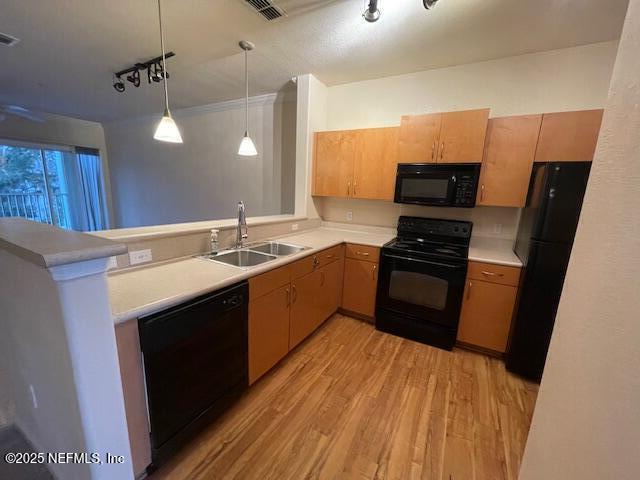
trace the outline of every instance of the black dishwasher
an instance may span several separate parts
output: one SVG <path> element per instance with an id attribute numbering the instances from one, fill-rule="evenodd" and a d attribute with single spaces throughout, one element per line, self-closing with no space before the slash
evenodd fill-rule
<path id="1" fill-rule="evenodd" d="M 224 412 L 248 386 L 247 332 L 248 328 L 248 283 L 244 282 L 197 298 L 189 302 L 162 312 L 139 319 L 139 329 L 145 374 L 150 424 L 153 468 L 160 464 L 194 434 Z"/>

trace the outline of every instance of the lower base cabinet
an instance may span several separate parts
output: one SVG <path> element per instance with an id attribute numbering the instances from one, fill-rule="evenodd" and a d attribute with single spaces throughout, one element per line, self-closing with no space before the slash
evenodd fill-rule
<path id="1" fill-rule="evenodd" d="M 458 332 L 457 340 L 464 343 L 499 353 L 505 353 L 517 292 L 517 287 L 473 279 L 467 279 Z"/>
<path id="2" fill-rule="evenodd" d="M 289 311 L 291 288 L 288 284 L 251 301 L 249 305 L 249 329 L 248 334 L 249 340 L 249 384 L 253 383 L 271 368 L 289 352 Z"/>
<path id="3" fill-rule="evenodd" d="M 249 307 L 249 383 L 252 384 L 269 370 L 317 328 L 339 308 L 342 289 L 343 261 L 344 255 L 342 245 L 302 259 L 287 266 L 273 270 L 249 279 L 250 298 Z"/>
<path id="4" fill-rule="evenodd" d="M 369 261 L 346 258 L 344 269 L 344 286 L 342 298 L 342 308 L 368 317 L 374 317 L 378 272 L 378 264 Z"/>

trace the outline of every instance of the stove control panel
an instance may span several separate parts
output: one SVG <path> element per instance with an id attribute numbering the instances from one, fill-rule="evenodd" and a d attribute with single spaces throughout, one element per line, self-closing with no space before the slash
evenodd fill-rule
<path id="1" fill-rule="evenodd" d="M 400 216 L 398 223 L 398 235 L 409 235 L 419 237 L 427 238 L 431 236 L 444 237 L 455 237 L 461 239 L 470 239 L 472 228 L 472 222 L 455 220 L 437 219 L 418 217 Z"/>

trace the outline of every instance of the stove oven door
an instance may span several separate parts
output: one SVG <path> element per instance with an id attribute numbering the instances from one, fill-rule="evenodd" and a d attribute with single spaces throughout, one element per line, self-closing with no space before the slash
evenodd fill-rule
<path id="1" fill-rule="evenodd" d="M 413 321 L 420 323 L 432 322 L 447 327 L 457 329 L 464 289 L 467 266 L 467 261 L 438 260 L 411 257 L 393 252 L 383 251 L 381 258 L 377 296 L 377 308 L 392 312 L 399 315 L 412 317 Z"/>

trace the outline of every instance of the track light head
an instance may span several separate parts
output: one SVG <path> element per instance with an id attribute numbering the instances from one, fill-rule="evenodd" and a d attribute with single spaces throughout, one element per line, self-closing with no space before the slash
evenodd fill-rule
<path id="1" fill-rule="evenodd" d="M 363 16 L 366 21 L 372 23 L 377 21 L 380 17 L 380 11 L 377 7 L 377 0 L 370 0 L 367 9 L 363 12 Z"/>
<path id="2" fill-rule="evenodd" d="M 140 86 L 140 71 L 136 69 L 129 75 L 126 78 L 129 82 L 133 84 L 136 88 Z"/>
<path id="3" fill-rule="evenodd" d="M 121 93 L 125 91 L 125 85 L 123 81 L 122 81 L 120 77 L 117 77 L 117 79 L 114 79 L 113 87 L 117 92 Z"/>
<path id="4" fill-rule="evenodd" d="M 153 71 L 150 76 L 151 80 L 152 80 L 157 83 L 161 82 L 165 77 L 164 75 L 164 71 L 161 64 L 160 63 L 156 63 L 154 64 L 153 65 Z"/>
<path id="5" fill-rule="evenodd" d="M 424 8 L 428 10 L 433 8 L 436 4 L 439 1 L 437 0 L 423 0 L 423 2 Z"/>

